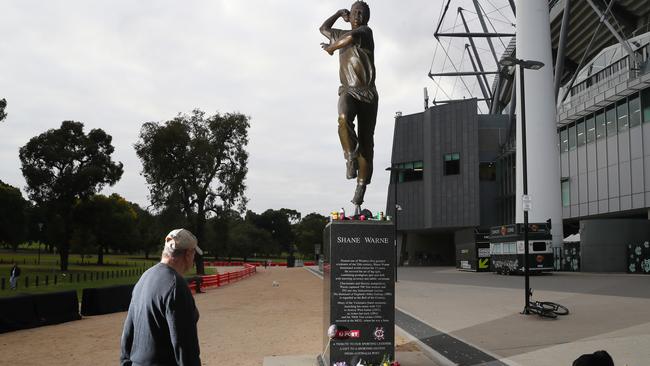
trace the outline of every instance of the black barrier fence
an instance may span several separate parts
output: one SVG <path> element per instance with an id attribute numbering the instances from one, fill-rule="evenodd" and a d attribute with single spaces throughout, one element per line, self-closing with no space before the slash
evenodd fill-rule
<path id="1" fill-rule="evenodd" d="M 11 331 L 61 323 L 80 319 L 77 291 L 69 291 L 30 295 L 19 296 L 4 298 L 0 298 L 0 334 Z"/>
<path id="2" fill-rule="evenodd" d="M 129 306 L 134 285 L 120 285 L 116 286 L 112 286 L 99 288 L 87 288 L 82 291 L 82 299 L 81 314 L 85 316 L 95 315 L 99 315 L 118 312 L 127 311 Z"/>
<path id="3" fill-rule="evenodd" d="M 50 276 L 46 274 L 43 280 L 42 275 L 35 275 L 31 277 L 28 275 L 22 276 L 16 283 L 16 290 L 23 285 L 25 289 L 29 289 L 32 286 L 37 287 L 55 285 L 59 284 L 58 283 L 60 279 L 62 283 L 77 283 L 90 282 L 113 279 L 140 276 L 146 269 L 146 267 L 139 267 L 126 270 L 116 270 L 96 272 L 70 273 L 54 274 L 52 277 L 53 281 L 50 284 Z M 0 291 L 9 290 L 9 280 L 4 277 L 0 277 Z"/>

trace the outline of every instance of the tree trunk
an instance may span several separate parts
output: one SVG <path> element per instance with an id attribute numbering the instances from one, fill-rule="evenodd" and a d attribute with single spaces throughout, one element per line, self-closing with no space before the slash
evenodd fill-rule
<path id="1" fill-rule="evenodd" d="M 196 230 L 195 234 L 197 238 L 199 246 L 199 248 L 202 244 L 205 249 L 205 245 L 203 242 L 204 237 L 205 221 L 205 213 L 202 207 L 199 207 L 196 219 Z M 203 256 L 196 253 L 195 258 L 196 271 L 197 275 L 205 275 L 205 270 L 204 265 Z"/>
<path id="2" fill-rule="evenodd" d="M 98 250 L 97 257 L 97 265 L 103 265 L 104 263 L 103 261 L 104 251 L 102 246 L 100 246 Z"/>
<path id="3" fill-rule="evenodd" d="M 61 272 L 68 271 L 68 255 L 69 257 L 68 248 L 66 247 L 61 247 L 63 248 L 59 248 L 60 262 L 60 268 Z"/>

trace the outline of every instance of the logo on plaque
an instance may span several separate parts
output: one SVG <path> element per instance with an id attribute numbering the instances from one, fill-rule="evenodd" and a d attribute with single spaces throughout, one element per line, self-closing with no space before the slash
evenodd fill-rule
<path id="1" fill-rule="evenodd" d="M 376 341 L 383 341 L 385 338 L 385 333 L 384 328 L 380 326 L 381 327 L 376 327 L 373 333 L 373 336 Z"/>

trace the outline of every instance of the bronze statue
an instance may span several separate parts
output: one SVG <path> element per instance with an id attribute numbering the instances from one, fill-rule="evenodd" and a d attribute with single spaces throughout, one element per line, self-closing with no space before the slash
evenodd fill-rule
<path id="1" fill-rule="evenodd" d="M 362 1 L 356 1 L 349 10 L 341 9 L 325 21 L 320 28 L 320 32 L 329 39 L 330 43 L 321 43 L 322 48 L 332 56 L 335 50 L 339 50 L 339 73 L 341 85 L 338 92 L 339 96 L 338 105 L 338 132 L 346 163 L 346 179 L 352 179 L 357 178 L 357 184 L 352 202 L 355 206 L 356 215 L 360 212 L 364 198 L 366 187 L 371 181 L 373 165 L 374 131 L 376 122 L 378 103 L 378 94 L 375 86 L 374 43 L 372 29 L 367 25 L 370 15 L 369 5 Z M 344 30 L 331 28 L 340 17 L 351 24 L 351 30 Z M 357 117 L 358 134 L 355 130 L 354 120 Z"/>

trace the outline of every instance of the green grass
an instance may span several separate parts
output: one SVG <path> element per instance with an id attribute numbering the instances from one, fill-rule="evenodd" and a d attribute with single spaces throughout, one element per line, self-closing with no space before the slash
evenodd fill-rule
<path id="1" fill-rule="evenodd" d="M 97 265 L 95 257 L 82 261 L 79 255 L 70 255 L 68 271 L 62 272 L 58 264 L 59 256 L 55 254 L 40 253 L 40 265 L 38 261 L 38 254 L 32 251 L 20 251 L 16 252 L 2 251 L 0 255 L 0 279 L 5 278 L 5 290 L 0 289 L 0 297 L 7 297 L 22 294 L 31 294 L 71 290 L 76 290 L 80 299 L 83 288 L 92 288 L 116 285 L 133 284 L 139 279 L 141 273 L 153 265 L 159 262 L 159 258 L 151 256 L 147 261 L 144 257 L 139 257 L 127 255 L 104 255 L 104 265 Z M 15 260 L 21 270 L 21 275 L 18 282 L 18 291 L 9 290 L 9 284 L 10 270 Z M 211 268 L 206 268 L 206 274 L 215 274 L 217 269 Z M 196 274 L 195 267 L 185 276 L 192 276 Z M 35 276 L 39 276 L 39 286 L 35 285 Z M 25 287 L 25 278 L 29 278 L 29 287 Z M 49 285 L 45 285 L 46 275 L 49 280 Z M 59 280 L 54 285 L 54 276 Z M 128 274 L 134 270 L 135 274 Z M 84 282 L 84 273 L 87 277 Z M 117 272 L 123 272 L 119 276 Z M 93 280 L 90 279 L 92 274 Z"/>

